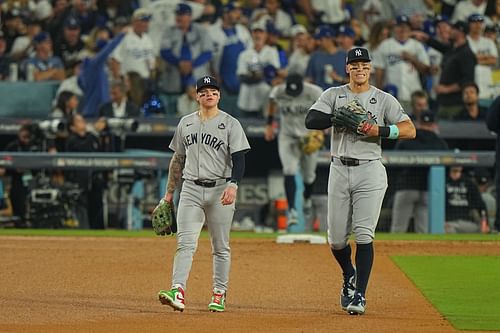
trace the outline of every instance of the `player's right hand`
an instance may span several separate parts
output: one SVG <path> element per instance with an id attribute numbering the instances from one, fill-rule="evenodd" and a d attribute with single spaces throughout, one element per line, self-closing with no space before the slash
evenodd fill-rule
<path id="1" fill-rule="evenodd" d="M 168 202 L 172 202 L 173 200 L 173 193 L 167 192 L 166 191 L 164 198 L 164 200 Z"/>
<path id="2" fill-rule="evenodd" d="M 275 136 L 274 129 L 272 125 L 266 125 L 264 132 L 264 137 L 266 141 L 270 141 L 274 140 Z"/>

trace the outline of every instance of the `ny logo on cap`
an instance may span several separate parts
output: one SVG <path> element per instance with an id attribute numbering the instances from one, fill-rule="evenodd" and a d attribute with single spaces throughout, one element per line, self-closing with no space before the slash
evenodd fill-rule
<path id="1" fill-rule="evenodd" d="M 205 77 L 204 79 L 204 83 L 211 83 L 210 77 Z"/>
<path id="2" fill-rule="evenodd" d="M 360 49 L 356 49 L 355 51 L 355 55 L 358 56 L 362 56 L 362 51 Z"/>

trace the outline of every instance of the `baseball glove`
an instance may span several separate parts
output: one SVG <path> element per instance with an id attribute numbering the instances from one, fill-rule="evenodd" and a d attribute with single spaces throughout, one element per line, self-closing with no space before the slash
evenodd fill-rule
<path id="1" fill-rule="evenodd" d="M 320 149 L 323 145 L 324 141 L 324 134 L 322 131 L 318 130 L 313 130 L 308 132 L 306 136 L 302 137 L 300 141 L 300 146 L 302 150 L 305 154 L 310 154 L 315 152 Z"/>
<path id="2" fill-rule="evenodd" d="M 155 208 L 152 213 L 152 226 L 156 234 L 161 236 L 173 234 L 177 233 L 177 227 L 176 218 L 174 210 L 173 203 L 167 201 L 162 198 L 159 203 Z"/>
<path id="3" fill-rule="evenodd" d="M 332 122 L 335 127 L 342 127 L 347 129 L 347 130 L 360 135 L 365 135 L 375 124 L 375 120 L 371 118 L 371 116 L 357 100 L 353 100 L 347 104 L 334 110 L 332 117 Z"/>

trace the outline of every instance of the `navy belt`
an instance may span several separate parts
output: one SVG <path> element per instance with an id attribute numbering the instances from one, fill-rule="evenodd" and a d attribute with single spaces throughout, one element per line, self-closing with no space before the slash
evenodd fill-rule
<path id="1" fill-rule="evenodd" d="M 343 165 L 348 166 L 358 166 L 372 161 L 374 160 L 362 160 L 353 158 L 345 157 L 336 157 L 332 156 L 331 160 L 333 163 L 335 159 L 339 160 Z"/>
<path id="2" fill-rule="evenodd" d="M 209 180 L 204 180 L 200 179 L 194 180 L 193 181 L 195 184 L 203 187 L 210 188 L 215 187 L 215 186 L 227 183 L 230 179 L 231 178 L 226 178 L 228 179 Z"/>

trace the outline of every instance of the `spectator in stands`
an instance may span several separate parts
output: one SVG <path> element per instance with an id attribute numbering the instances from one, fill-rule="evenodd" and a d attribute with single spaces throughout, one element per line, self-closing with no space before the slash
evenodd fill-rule
<path id="1" fill-rule="evenodd" d="M 287 70 L 289 74 L 298 74 L 305 78 L 306 71 L 311 54 L 315 49 L 316 45 L 315 41 L 304 26 L 298 24 L 291 27 L 291 29 L 293 38 L 292 42 L 292 46 L 293 50 L 289 58 Z"/>
<path id="2" fill-rule="evenodd" d="M 378 21 L 371 26 L 367 42 L 362 46 L 369 51 L 373 58 L 374 55 L 377 51 L 381 43 L 385 40 L 390 37 L 390 24 L 386 21 Z M 375 86 L 376 82 L 375 67 L 371 66 L 370 84 Z"/>
<path id="3" fill-rule="evenodd" d="M 334 40 L 336 33 L 330 26 L 321 26 L 316 29 L 314 37 L 318 42 L 318 49 L 312 53 L 306 71 L 306 80 L 320 86 L 324 89 L 334 86 L 338 86 L 347 82 L 345 70 L 345 61 L 347 53 L 343 50 L 337 47 Z"/>
<path id="4" fill-rule="evenodd" d="M 479 104 L 479 89 L 476 83 L 472 82 L 469 82 L 463 85 L 462 89 L 463 109 L 452 119 L 459 120 L 473 120 L 471 121 L 479 120 L 484 121 L 487 113 L 487 109 Z"/>
<path id="5" fill-rule="evenodd" d="M 488 223 L 490 231 L 495 229 L 494 225 L 496 216 L 496 212 L 497 208 L 495 196 L 493 192 L 494 190 L 491 186 L 491 179 L 490 174 L 486 168 L 477 168 L 474 172 L 475 179 L 477 184 L 483 200 L 485 203 L 487 211 Z"/>
<path id="6" fill-rule="evenodd" d="M 85 58 L 81 66 L 81 71 L 77 80 L 79 86 L 82 90 L 84 98 L 81 103 L 81 113 L 86 117 L 96 117 L 98 114 L 98 109 L 100 105 L 110 100 L 108 78 L 105 68 L 109 56 L 122 41 L 125 37 L 125 33 L 121 33 L 108 43 L 94 56 L 90 58 Z"/>
<path id="7" fill-rule="evenodd" d="M 3 19 L 1 28 L 3 32 L 6 43 L 6 53 L 10 53 L 12 47 L 15 39 L 22 35 L 24 27 L 20 14 L 19 10 L 15 9 L 11 9 L 13 10 L 6 11 L 4 16 L 3 14 Z"/>
<path id="8" fill-rule="evenodd" d="M 192 81 L 194 82 L 189 83 L 184 94 L 183 94 L 178 98 L 176 108 L 176 116 L 180 118 L 195 111 L 199 109 L 199 105 L 197 99 L 196 100 L 197 95 L 196 88 L 196 82 Z M 226 111 L 231 112 L 231 109 Z"/>
<path id="9" fill-rule="evenodd" d="M 126 34 L 123 40 L 113 52 L 111 66 L 114 78 L 119 79 L 130 72 L 136 72 L 146 81 L 152 78 L 153 72 L 155 69 L 156 57 L 152 42 L 147 32 L 149 27 L 149 22 L 152 16 L 150 12 L 143 8 L 135 9 L 132 19 L 132 28 Z"/>
<path id="10" fill-rule="evenodd" d="M 27 212 L 27 207 L 26 203 L 29 192 L 29 188 L 30 182 L 33 176 L 33 171 L 25 169 L 7 169 L 6 175 L 11 177 L 9 196 L 12 205 L 13 215 L 19 218 L 15 225 L 17 227 L 21 227 L 25 226 L 25 220 Z M 40 152 L 40 147 L 35 141 L 35 136 L 33 131 L 34 127 L 30 124 L 23 124 L 17 132 L 17 138 L 13 141 L 7 144 L 4 150 L 8 152 Z"/>
<path id="11" fill-rule="evenodd" d="M 63 31 L 59 38 L 55 40 L 54 47 L 54 54 L 60 58 L 63 62 L 66 68 L 70 67 L 72 63 L 82 58 L 81 57 L 82 51 L 84 50 L 85 44 L 81 38 L 81 34 L 80 22 L 75 18 L 70 16 L 65 20 Z"/>
<path id="12" fill-rule="evenodd" d="M 396 24 L 393 29 L 393 36 L 385 40 L 381 43 L 373 57 L 373 67 L 375 67 L 376 79 L 376 86 L 386 91 L 393 91 L 405 110 L 409 109 L 411 102 L 411 93 L 416 90 L 422 90 L 420 75 L 429 73 L 430 65 L 430 61 L 427 53 L 423 45 L 419 41 L 410 38 L 411 27 L 409 17 L 403 15 L 397 17 Z"/>
<path id="13" fill-rule="evenodd" d="M 266 42 L 268 46 L 275 48 L 278 52 L 280 60 L 280 66 L 277 70 L 276 74 L 278 79 L 279 78 L 278 71 L 287 67 L 288 63 L 288 58 L 287 51 L 281 46 L 280 41 L 281 34 L 274 26 L 272 22 L 267 22 L 266 26 L 267 36 L 267 40 Z M 279 82 L 275 83 L 276 84 L 283 82 L 281 79 Z M 283 77 L 287 75 L 285 74 Z"/>
<path id="14" fill-rule="evenodd" d="M 221 20 L 210 27 L 210 35 L 214 44 L 213 50 L 212 67 L 216 76 L 219 80 L 223 93 L 227 99 L 227 94 L 234 95 L 238 94 L 240 87 L 240 81 L 236 73 L 239 54 L 252 45 L 252 38 L 248 28 L 241 23 L 241 7 L 236 3 L 231 2 L 224 6 Z"/>
<path id="15" fill-rule="evenodd" d="M 407 113 L 410 115 L 412 119 L 416 120 L 420 119 L 421 114 L 425 111 L 427 111 L 430 109 L 428 96 L 426 92 L 422 90 L 415 90 L 411 95 L 411 106 L 408 110 Z"/>
<path id="16" fill-rule="evenodd" d="M 341 0 L 330 0 L 328 1 L 311 1 L 312 8 L 315 16 L 314 25 L 328 25 L 335 29 L 339 27 L 342 23 L 346 21 L 350 18 L 350 14 L 346 8 L 346 2 Z"/>
<path id="17" fill-rule="evenodd" d="M 9 66 L 11 62 L 11 61 L 10 57 L 6 54 L 6 41 L 3 35 L 3 31 L 0 31 L 0 81 L 8 80 L 9 78 Z"/>
<path id="18" fill-rule="evenodd" d="M 54 0 L 53 3 L 52 14 L 47 20 L 45 25 L 46 27 L 46 31 L 48 31 L 53 39 L 57 39 L 59 36 L 63 28 L 64 22 L 66 18 L 69 14 L 68 14 L 71 9 L 70 4 L 68 0 Z"/>
<path id="19" fill-rule="evenodd" d="M 97 0 L 96 3 L 98 12 L 100 18 L 104 18 L 108 22 L 114 21 L 119 17 L 130 17 L 133 13 L 133 11 L 136 5 L 136 1 L 126 0 Z"/>
<path id="20" fill-rule="evenodd" d="M 449 119 L 459 112 L 462 106 L 461 86 L 465 83 L 474 81 L 475 66 L 477 62 L 475 57 L 467 42 L 466 35 L 468 31 L 468 24 L 464 22 L 460 21 L 452 25 L 451 36 L 452 44 L 446 44 L 429 37 L 427 41 L 428 45 L 443 53 L 443 59 L 441 67 L 441 74 L 439 84 L 433 88 L 437 94 L 438 114 L 439 118 L 445 119 Z"/>
<path id="21" fill-rule="evenodd" d="M 257 21 L 251 25 L 251 31 L 253 42 L 253 47 L 246 50 L 241 53 L 238 59 L 237 68 L 237 73 L 240 79 L 241 83 L 240 91 L 238 96 L 237 105 L 241 117 L 254 117 L 261 118 L 263 115 L 263 109 L 267 100 L 271 87 L 264 75 L 266 69 L 276 69 L 280 68 L 280 61 L 278 52 L 275 48 L 271 47 L 266 44 L 267 36 L 266 25 L 261 21 Z"/>
<path id="22" fill-rule="evenodd" d="M 392 217 L 391 232 L 396 233 L 402 233 L 407 232 L 412 219 L 414 224 L 414 229 L 416 233 L 428 233 L 428 167 L 412 167 L 410 168 L 404 168 L 398 174 L 396 189 L 392 211 Z M 406 151 L 424 151 L 435 150 L 437 151 L 448 150 L 448 146 L 446 142 L 437 135 L 438 127 L 434 120 L 434 114 L 428 110 L 419 114 L 416 124 L 417 124 L 416 138 L 413 140 L 400 140 L 396 143 L 395 150 Z"/>
<path id="23" fill-rule="evenodd" d="M 356 43 L 356 35 L 354 31 L 350 25 L 344 24 L 346 25 L 341 25 L 338 30 L 337 44 L 338 44 L 340 48 L 346 52 L 346 53 L 354 47 L 356 46 L 355 41 Z"/>
<path id="24" fill-rule="evenodd" d="M 40 22 L 27 18 L 25 18 L 26 32 L 24 35 L 20 36 L 15 39 L 12 47 L 10 52 L 10 56 L 17 61 L 19 61 L 34 55 L 35 51 L 33 44 L 33 40 L 34 36 L 41 32 L 42 28 Z"/>
<path id="25" fill-rule="evenodd" d="M 127 94 L 127 88 L 125 84 L 122 80 L 118 80 L 111 83 L 110 91 L 111 101 L 107 102 L 100 106 L 99 111 L 99 117 L 116 118 L 136 118 L 141 116 L 140 110 L 138 106 L 128 99 Z"/>
<path id="26" fill-rule="evenodd" d="M 264 0 L 264 8 L 258 9 L 253 12 L 251 20 L 253 22 L 262 21 L 265 23 L 271 22 L 280 35 L 284 37 L 291 37 L 291 32 L 290 30 L 294 22 L 291 16 L 281 8 L 281 0 Z"/>
<path id="27" fill-rule="evenodd" d="M 375 24 L 386 21 L 392 18 L 391 9 L 388 2 L 381 0 L 365 0 L 361 8 L 362 12 L 361 12 L 363 23 L 368 27 L 370 27 L 370 31 L 375 25 Z"/>
<path id="28" fill-rule="evenodd" d="M 446 187 L 445 200 L 446 204 L 445 233 L 476 233 L 481 231 L 481 224 L 487 221 L 486 206 L 479 191 L 477 184 L 463 174 L 463 167 L 456 165 L 450 167 L 446 183 Z"/>
<path id="29" fill-rule="evenodd" d="M 475 81 L 479 87 L 480 94 L 479 98 L 484 99 L 489 99 L 493 98 L 493 91 L 490 87 L 493 85 L 492 72 L 492 68 L 496 65 L 498 57 L 498 52 L 495 43 L 486 37 L 482 36 L 484 17 L 478 14 L 473 14 L 468 17 L 469 28 L 469 32 L 467 36 L 468 43 L 476 58 L 477 62 L 475 69 Z"/>
<path id="30" fill-rule="evenodd" d="M 192 23 L 192 9 L 187 3 L 179 3 L 176 7 L 176 24 L 166 30 L 162 38 L 161 55 L 167 64 L 165 71 L 161 73 L 162 77 L 159 83 L 163 92 L 167 94 L 178 94 L 182 93 L 189 82 L 196 78 L 210 73 L 209 67 L 213 54 L 213 43 L 205 27 L 197 23 Z"/>
<path id="31" fill-rule="evenodd" d="M 484 16 L 487 2 L 486 0 L 462 0 L 464 1 L 459 1 L 455 7 L 451 21 L 455 23 L 459 21 L 467 21 L 467 18 L 472 14 L 480 14 Z"/>
<path id="32" fill-rule="evenodd" d="M 104 229 L 104 225 L 102 199 L 102 194 L 105 186 L 101 172 L 94 170 L 70 170 L 65 173 L 65 180 L 78 184 L 80 189 L 83 191 L 76 206 L 78 208 L 77 213 L 78 220 L 81 228 Z M 66 151 L 69 152 L 89 153 L 103 151 L 103 149 L 97 133 L 91 133 L 88 129 L 86 120 L 79 114 L 75 114 L 70 117 L 69 124 L 70 133 L 66 143 Z M 103 130 L 107 126 L 103 118 L 93 126 L 98 132 Z"/>
<path id="33" fill-rule="evenodd" d="M 73 115 L 77 113 L 79 102 L 78 97 L 73 93 L 69 91 L 63 91 L 59 94 L 55 108 L 50 112 L 50 118 L 65 118 L 67 121 Z"/>
<path id="34" fill-rule="evenodd" d="M 500 207 L 500 147 L 500 96 L 497 96 L 489 108 L 487 115 L 486 123 L 489 130 L 497 133 L 496 140 L 496 150 L 495 173 L 495 187 L 497 192 L 496 199 L 496 206 Z M 494 232 L 500 232 L 500 209 L 497 210 L 494 226 Z"/>
<path id="35" fill-rule="evenodd" d="M 69 65 L 70 68 L 68 72 L 68 76 L 63 80 L 59 86 L 54 99 L 54 104 L 56 104 L 58 97 L 62 91 L 67 91 L 71 92 L 76 95 L 79 100 L 82 100 L 83 96 L 83 92 L 78 84 L 78 76 L 80 75 L 81 71 L 82 60 L 77 60 Z"/>
<path id="36" fill-rule="evenodd" d="M 101 19 L 97 7 L 96 0 L 72 0 L 72 4 L 67 16 L 72 16 L 76 18 L 80 21 L 81 35 L 88 35 Z"/>
<path id="37" fill-rule="evenodd" d="M 41 32 L 34 37 L 33 42 L 35 46 L 35 56 L 29 58 L 23 62 L 22 66 L 21 66 L 27 80 L 31 80 L 31 75 L 33 75 L 33 80 L 36 81 L 61 80 L 65 79 L 65 75 L 64 66 L 60 58 L 52 55 L 53 53 L 52 41 L 49 34 L 45 32 Z M 33 73 L 30 73 L 31 69 L 29 68 L 33 68 Z"/>
<path id="38" fill-rule="evenodd" d="M 500 1 L 496 0 L 488 0 L 487 3 L 484 14 L 488 20 L 487 21 L 487 26 L 494 26 L 499 24 L 500 22 Z"/>

